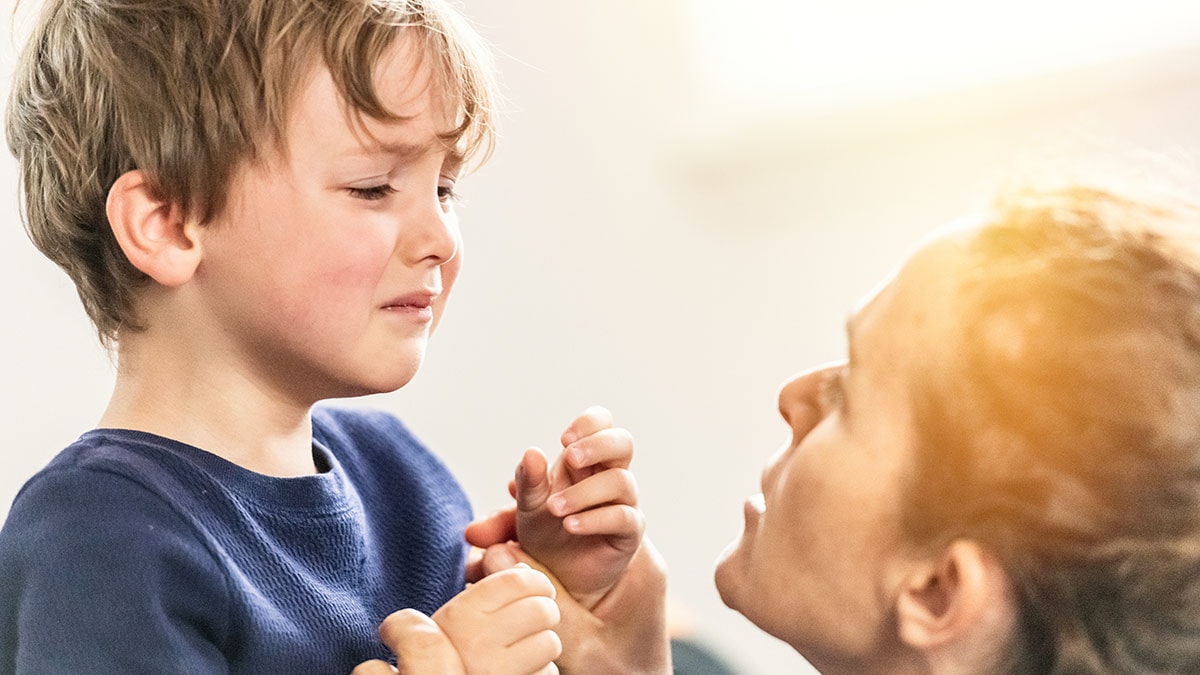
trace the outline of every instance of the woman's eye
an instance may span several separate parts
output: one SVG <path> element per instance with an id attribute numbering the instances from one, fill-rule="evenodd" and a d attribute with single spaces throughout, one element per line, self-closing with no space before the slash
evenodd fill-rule
<path id="1" fill-rule="evenodd" d="M 386 183 L 381 185 L 362 188 L 347 188 L 351 195 L 357 198 L 371 201 L 380 200 L 396 192 L 396 189 Z"/>
<path id="2" fill-rule="evenodd" d="M 818 390 L 818 404 L 824 411 L 831 411 L 841 408 L 844 403 L 844 394 L 843 371 L 840 367 L 826 372 Z"/>
<path id="3" fill-rule="evenodd" d="M 458 195 L 453 186 L 439 186 L 437 190 L 438 199 L 442 202 L 449 202 L 458 199 Z"/>

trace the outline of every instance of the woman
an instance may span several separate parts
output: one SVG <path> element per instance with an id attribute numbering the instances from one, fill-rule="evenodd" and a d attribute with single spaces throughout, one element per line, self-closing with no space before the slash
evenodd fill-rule
<path id="1" fill-rule="evenodd" d="M 784 384 L 779 409 L 793 430 L 793 441 L 772 459 L 763 476 L 763 496 L 748 502 L 745 532 L 722 557 L 715 580 L 725 602 L 794 647 L 824 673 L 983 673 L 1200 672 L 1200 265 L 1191 249 L 1165 232 L 1195 221 L 1195 212 L 1145 205 L 1097 190 L 1075 189 L 1052 193 L 1023 193 L 1000 203 L 979 228 L 949 232 L 921 249 L 849 322 L 849 361 L 809 372 Z"/>

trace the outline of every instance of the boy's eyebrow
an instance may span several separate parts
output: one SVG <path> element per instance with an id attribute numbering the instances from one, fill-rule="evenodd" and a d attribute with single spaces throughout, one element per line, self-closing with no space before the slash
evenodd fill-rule
<path id="1" fill-rule="evenodd" d="M 404 159 L 421 156 L 431 151 L 431 144 L 423 143 L 389 142 L 372 139 L 371 141 L 355 148 L 352 154 L 369 155 L 387 154 Z"/>
<path id="2" fill-rule="evenodd" d="M 439 143 L 391 143 L 373 138 L 370 143 L 362 144 L 347 153 L 346 157 L 362 157 L 362 159 L 373 159 L 373 157 L 385 157 L 402 161 L 414 160 L 438 150 L 443 150 L 445 154 L 442 161 L 443 165 L 456 172 L 466 163 L 466 159 L 458 148 L 449 148 Z"/>
<path id="3" fill-rule="evenodd" d="M 420 157 L 439 149 L 446 149 L 445 164 L 456 167 L 461 166 L 465 160 L 461 152 L 456 148 L 449 148 L 433 143 L 390 142 L 373 139 L 371 142 L 357 148 L 349 154 L 364 156 L 372 156 L 385 155 L 399 159 L 406 160 Z"/>

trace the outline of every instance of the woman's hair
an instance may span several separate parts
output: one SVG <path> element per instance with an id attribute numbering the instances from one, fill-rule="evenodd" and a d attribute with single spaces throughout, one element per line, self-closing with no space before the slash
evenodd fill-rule
<path id="1" fill-rule="evenodd" d="M 1101 190 L 1076 188 L 1054 192 L 1023 192 L 1000 201 L 983 228 L 969 235 L 949 311 L 955 328 L 944 357 L 921 375 L 913 390 L 918 458 L 906 490 L 905 525 L 913 540 L 934 547 L 962 537 L 981 542 L 999 557 L 1012 582 L 1020 630 L 1009 650 L 1012 673 L 1200 673 L 1200 263 L 1178 226 L 1200 224 L 1195 208 L 1141 203 Z"/>
<path id="2" fill-rule="evenodd" d="M 467 159 L 486 159 L 494 140 L 490 57 L 480 38 L 444 0 L 48 0 L 17 64 L 8 106 L 7 140 L 21 167 L 26 228 L 35 245 L 69 274 L 103 342 L 112 343 L 120 328 L 137 328 L 133 298 L 147 278 L 127 261 L 112 233 L 104 211 L 108 192 L 121 173 L 140 168 L 157 197 L 178 205 L 186 214 L 207 222 L 223 208 L 231 177 L 238 166 L 283 141 L 290 105 L 314 66 L 326 65 L 353 112 L 381 119 L 396 119 L 380 100 L 374 86 L 375 64 L 399 35 L 417 45 L 447 99 L 456 106 L 458 126 L 443 139 Z"/>

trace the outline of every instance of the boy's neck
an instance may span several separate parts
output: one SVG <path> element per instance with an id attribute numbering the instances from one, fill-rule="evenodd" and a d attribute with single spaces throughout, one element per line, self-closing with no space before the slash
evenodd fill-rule
<path id="1" fill-rule="evenodd" d="M 159 349 L 139 349 L 137 339 L 119 345 L 117 376 L 112 397 L 98 425 L 105 428 L 122 428 L 148 432 L 195 446 L 249 470 L 268 475 L 285 477 L 316 473 L 313 456 L 310 406 L 287 401 L 273 395 L 235 370 L 225 369 L 194 353 L 172 354 Z"/>

